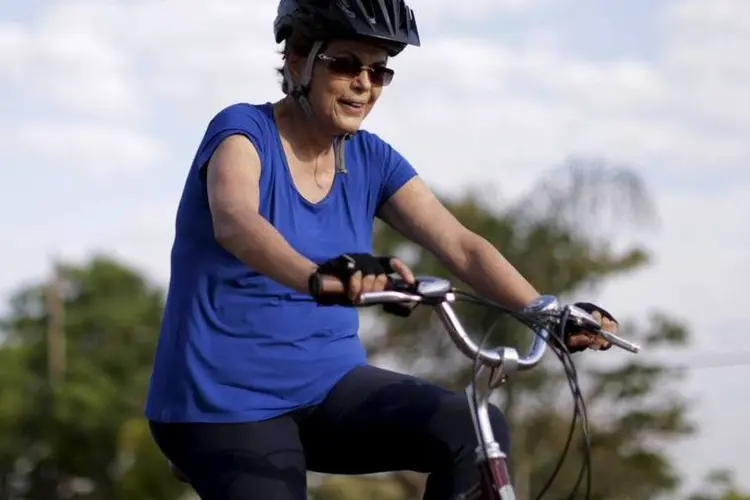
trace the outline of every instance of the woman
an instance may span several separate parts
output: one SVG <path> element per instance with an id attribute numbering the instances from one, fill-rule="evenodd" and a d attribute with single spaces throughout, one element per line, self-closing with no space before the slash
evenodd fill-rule
<path id="1" fill-rule="evenodd" d="M 375 135 L 359 128 L 393 75 L 386 62 L 409 45 L 420 45 L 414 15 L 402 0 L 343 2 L 289 0 L 281 2 L 275 26 L 276 42 L 284 42 L 283 90 L 287 96 L 273 104 L 236 104 L 221 111 L 211 121 L 188 174 L 177 216 L 170 285 L 146 409 L 155 441 L 171 462 L 187 475 L 198 494 L 206 500 L 306 500 L 306 470 L 347 475 L 411 469 L 429 474 L 425 499 L 449 499 L 478 481 L 471 454 L 477 443 L 464 397 L 419 379 L 370 366 L 357 336 L 357 312 L 352 306 L 362 292 L 383 289 L 392 270 L 409 282 L 415 278 L 403 261 L 370 256 L 373 219 L 377 216 L 438 256 L 450 271 L 486 296 L 507 306 L 521 308 L 539 294 L 486 240 L 466 229 L 442 206 L 404 157 Z M 322 274 L 336 276 L 348 293 L 332 297 L 311 293 L 310 285 Z M 569 339 L 571 349 L 607 347 L 598 338 L 584 334 Z M 499 409 L 493 408 L 492 422 L 504 449 L 508 447 L 508 430 Z"/>

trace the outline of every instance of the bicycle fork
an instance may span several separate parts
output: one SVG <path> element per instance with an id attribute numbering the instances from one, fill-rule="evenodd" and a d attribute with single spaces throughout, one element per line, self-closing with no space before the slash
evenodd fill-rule
<path id="1" fill-rule="evenodd" d="M 459 497 L 455 500 L 515 500 L 515 493 L 511 484 L 506 462 L 507 456 L 495 439 L 489 416 L 489 398 L 495 388 L 501 384 L 504 379 L 500 369 L 491 369 L 487 382 L 487 388 L 483 390 L 471 383 L 466 387 L 465 392 L 471 412 L 474 427 L 478 440 L 478 445 L 475 451 L 475 460 L 481 474 L 481 483 Z M 477 377 L 484 368 L 480 367 Z"/>

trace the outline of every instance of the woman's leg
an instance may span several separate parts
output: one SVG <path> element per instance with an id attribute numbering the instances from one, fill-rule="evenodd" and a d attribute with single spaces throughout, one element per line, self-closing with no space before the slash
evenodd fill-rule
<path id="1" fill-rule="evenodd" d="M 299 437 L 297 424 L 292 416 L 288 415 L 267 421 L 235 424 L 189 423 L 151 423 L 151 432 L 157 444 L 169 460 L 186 476 L 193 488 L 202 500 L 306 500 L 306 469 L 304 455 Z"/>
<path id="2" fill-rule="evenodd" d="M 340 381 L 322 404 L 300 423 L 300 434 L 305 450 L 308 468 L 314 471 L 337 474 L 361 474 L 401 470 L 412 470 L 429 474 L 424 500 L 448 500 L 467 490 L 480 480 L 479 472 L 474 463 L 474 451 L 478 444 L 474 431 L 471 414 L 465 397 L 417 378 L 370 366 L 354 369 Z M 509 433 L 504 417 L 497 407 L 491 406 L 490 416 L 495 436 L 505 451 L 509 445 Z"/>

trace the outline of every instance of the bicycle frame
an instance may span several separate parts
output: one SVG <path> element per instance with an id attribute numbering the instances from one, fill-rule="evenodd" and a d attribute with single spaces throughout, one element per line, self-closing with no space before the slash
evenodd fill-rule
<path id="1" fill-rule="evenodd" d="M 481 482 L 458 496 L 453 500 L 515 500 L 515 493 L 508 472 L 505 453 L 495 439 L 490 422 L 488 406 L 490 396 L 505 380 L 508 375 L 534 368 L 540 363 L 545 353 L 551 329 L 560 326 L 563 317 L 599 332 L 612 344 L 632 352 L 638 352 L 640 347 L 601 329 L 599 322 L 583 310 L 574 306 L 563 305 L 553 296 L 541 296 L 514 316 L 536 332 L 526 356 L 520 357 L 516 349 L 509 347 L 486 350 L 482 349 L 473 342 L 464 329 L 452 306 L 458 299 L 450 282 L 442 278 L 423 276 L 417 279 L 416 287 L 412 286 L 410 290 L 400 285 L 393 290 L 361 294 L 360 305 L 411 303 L 433 306 L 446 329 L 459 350 L 468 357 L 477 360 L 481 368 L 475 374 L 474 381 L 466 387 L 465 392 L 471 412 L 478 445 L 476 449 L 476 463 L 481 475 Z M 489 370 L 486 388 L 477 386 L 478 377 L 483 370 Z"/>

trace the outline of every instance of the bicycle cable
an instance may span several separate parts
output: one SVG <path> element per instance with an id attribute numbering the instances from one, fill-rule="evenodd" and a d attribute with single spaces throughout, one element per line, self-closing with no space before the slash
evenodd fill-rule
<path id="1" fill-rule="evenodd" d="M 568 498 L 570 500 L 574 499 L 585 475 L 587 479 L 585 499 L 590 499 L 592 487 L 591 454 L 591 443 L 588 425 L 588 416 L 586 406 L 578 380 L 578 373 L 572 355 L 563 341 L 564 335 L 564 327 L 569 319 L 566 311 L 560 321 L 560 330 L 557 335 L 551 335 L 544 340 L 562 364 L 574 403 L 573 416 L 564 449 L 550 477 L 536 498 L 541 499 L 551 486 L 559 473 L 570 448 L 575 429 L 575 425 L 580 416 L 584 443 L 584 460 L 576 482 Z M 518 314 L 481 297 L 465 291 L 455 291 L 456 295 L 461 297 L 468 302 L 487 307 L 511 316 L 517 319 L 521 319 Z M 476 376 L 479 361 L 477 355 L 473 359 L 473 391 L 474 406 L 477 407 Z M 494 330 L 497 320 L 480 341 L 480 350 L 484 346 Z M 484 454 L 487 455 L 486 444 L 482 442 Z M 524 318 L 524 323 L 529 323 L 528 318 Z"/>
<path id="2" fill-rule="evenodd" d="M 537 496 L 537 500 L 541 499 L 551 486 L 559 473 L 566 457 L 567 457 L 575 430 L 575 426 L 579 416 L 582 416 L 582 424 L 586 445 L 585 460 L 575 486 L 569 497 L 573 498 L 577 492 L 584 472 L 587 472 L 587 489 L 586 498 L 590 498 L 591 484 L 590 441 L 588 437 L 588 425 L 586 408 L 578 382 L 576 369 L 571 354 L 559 337 L 555 336 L 550 340 L 557 343 L 557 346 L 550 346 L 556 356 L 562 362 L 568 384 L 573 396 L 574 402 L 573 414 L 563 452 L 560 456 L 551 475 Z M 565 324 L 567 317 L 563 317 L 561 324 Z"/>
<path id="3" fill-rule="evenodd" d="M 572 500 L 576 494 L 585 473 L 587 480 L 586 493 L 585 498 L 590 498 L 592 486 L 591 461 L 591 450 L 588 419 L 587 409 L 578 380 L 578 373 L 570 352 L 559 337 L 555 338 L 560 345 L 559 349 L 556 353 L 563 363 L 574 401 L 574 419 L 579 415 L 581 419 L 581 425 L 584 441 L 584 460 L 577 480 L 572 492 L 568 498 Z M 568 314 L 566 311 L 561 320 L 561 325 L 566 325 L 568 318 Z"/>

